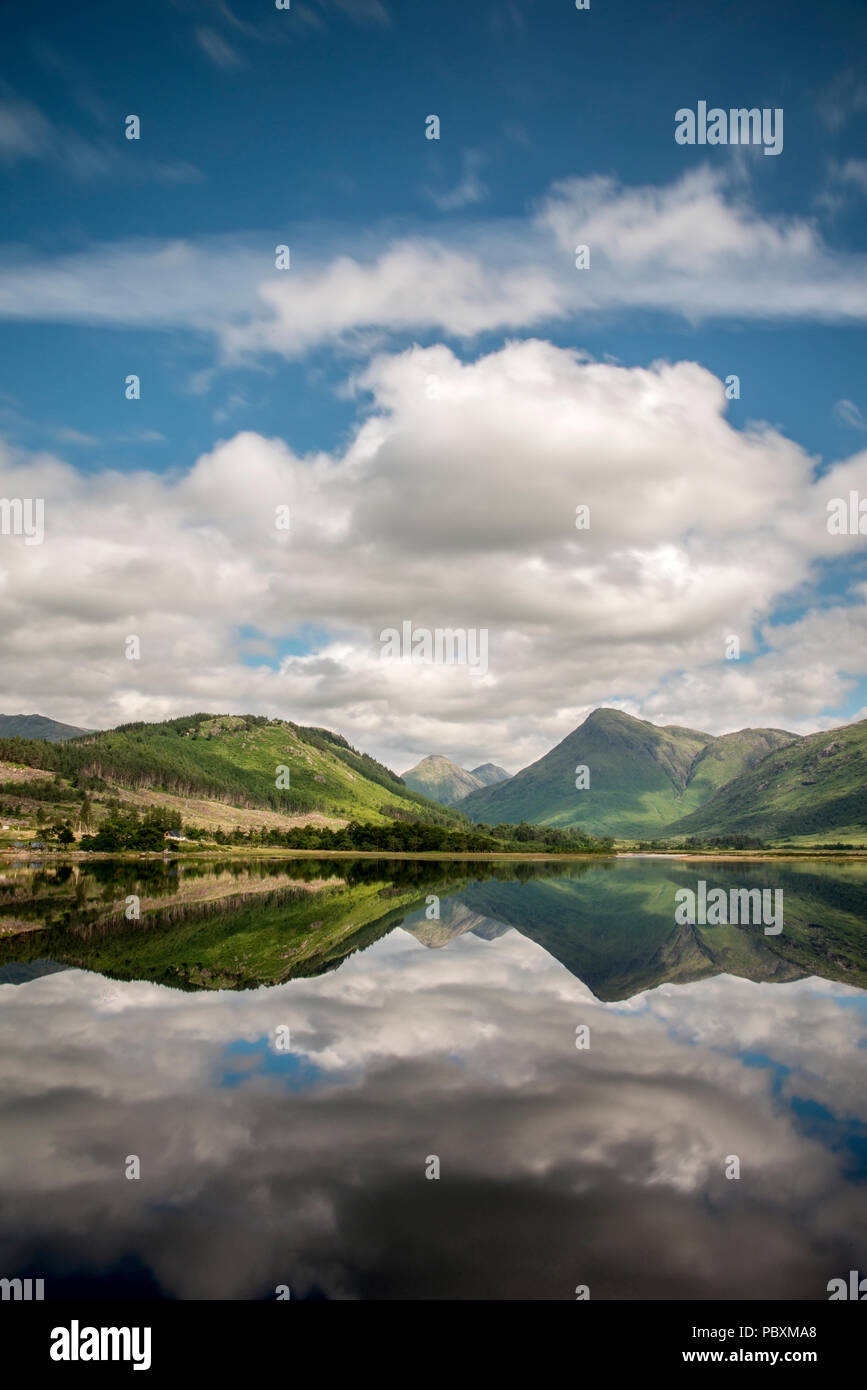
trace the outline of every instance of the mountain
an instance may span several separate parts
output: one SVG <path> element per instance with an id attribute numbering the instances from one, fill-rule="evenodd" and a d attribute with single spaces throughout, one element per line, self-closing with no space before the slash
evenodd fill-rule
<path id="1" fill-rule="evenodd" d="M 29 715 L 0 715 L 0 738 L 42 739 L 51 742 L 58 742 L 86 735 L 94 731 L 67 725 L 37 714 Z"/>
<path id="2" fill-rule="evenodd" d="M 468 772 L 444 756 L 431 754 L 425 757 L 415 766 L 401 774 L 407 786 L 434 800 L 446 805 L 459 800 L 482 785 Z"/>
<path id="3" fill-rule="evenodd" d="M 481 786 L 492 786 L 509 780 L 511 775 L 502 768 L 489 762 L 471 770 L 471 776 L 475 778 Z"/>
<path id="4" fill-rule="evenodd" d="M 403 929 L 411 934 L 423 945 L 431 949 L 440 949 L 450 944 L 458 937 L 467 933 L 477 934 L 488 940 L 492 940 L 510 929 L 508 925 L 495 922 L 470 910 L 458 900 L 447 900 L 442 906 L 442 919 L 433 921 L 427 920 L 424 910 L 406 917 L 402 923 Z"/>
<path id="5" fill-rule="evenodd" d="M 777 750 L 724 785 L 701 808 L 678 820 L 669 830 L 675 835 L 746 833 L 776 840 L 806 837 L 810 840 L 863 841 L 867 827 L 867 719 L 857 723 L 806 737 Z"/>
<path id="6" fill-rule="evenodd" d="M 185 823 L 207 829 L 243 830 L 311 820 L 383 822 L 401 818 L 465 827 L 467 818 L 493 826 L 523 821 L 633 840 L 744 834 L 762 839 L 862 843 L 867 837 L 867 721 L 805 738 L 777 729 L 749 729 L 718 736 L 678 726 L 658 726 L 613 709 L 600 708 L 542 758 L 512 777 L 491 763 L 467 771 L 444 757 L 428 756 L 402 778 L 333 732 L 266 717 L 199 714 L 153 724 L 136 723 L 101 732 L 80 731 L 39 716 L 0 716 L 0 811 L 30 821 L 43 811 L 48 821 L 70 819 L 86 790 L 98 825 L 115 797 L 141 811 L 157 807 L 180 813 Z M 22 725 L 43 730 L 37 738 L 8 732 Z M 587 769 L 588 785 L 576 788 L 576 770 Z"/>
<path id="7" fill-rule="evenodd" d="M 442 755 L 428 755 L 414 767 L 402 774 L 404 782 L 412 789 L 444 805 L 452 805 L 460 801 L 471 792 L 509 780 L 509 774 L 492 763 L 487 763 L 469 772 Z"/>
<path id="8" fill-rule="evenodd" d="M 678 924 L 675 920 L 676 893 L 703 878 L 724 891 L 767 887 L 768 862 L 637 857 L 610 862 L 510 866 L 328 861 L 211 862 L 167 876 L 160 865 L 139 861 L 110 876 L 84 864 L 76 880 L 27 870 L 0 879 L 0 924 L 14 916 L 19 929 L 0 936 L 0 983 L 21 983 L 67 966 L 122 980 L 142 979 L 187 990 L 250 989 L 326 972 L 399 926 L 428 948 L 450 947 L 467 934 L 492 942 L 512 929 L 540 946 L 603 1001 L 624 1000 L 668 982 L 685 983 L 725 973 L 758 982 L 782 983 L 810 976 L 867 988 L 867 945 L 864 932 L 867 862 L 852 860 L 831 864 L 775 860 L 772 882 L 785 893 L 785 929 L 777 936 L 749 927 Z M 124 917 L 128 892 L 140 894 L 141 918 L 132 924 Z M 440 897 L 442 920 L 429 921 L 426 907 L 431 893 Z"/>
<path id="9" fill-rule="evenodd" d="M 630 837 L 656 837 L 664 834 L 671 823 L 705 804 L 723 786 L 768 755 L 797 741 L 797 736 L 780 730 L 746 730 L 719 737 L 678 726 L 657 726 L 614 709 L 600 708 L 546 755 L 503 784 L 470 793 L 460 804 L 461 812 L 474 821 L 492 824 L 524 821 L 564 827 L 579 825 L 590 833 Z M 576 788 L 576 769 L 586 767 L 589 784 L 583 789 Z"/>
<path id="10" fill-rule="evenodd" d="M 47 770 L 66 780 L 100 779 L 94 791 L 97 800 L 107 790 L 123 789 L 127 799 L 174 804 L 190 823 L 201 825 L 219 809 L 214 803 L 237 808 L 265 808 L 286 817 L 322 816 L 380 822 L 399 817 L 453 824 L 457 818 L 404 784 L 396 774 L 371 757 L 352 748 L 344 738 L 328 731 L 265 717 L 199 714 L 158 723 L 134 723 L 61 744 L 0 737 L 0 761 Z"/>
<path id="11" fill-rule="evenodd" d="M 69 966 L 49 960 L 38 959 L 24 963 L 13 963 L 0 968 L 0 985 L 5 984 L 21 985 L 27 984 L 36 979 L 67 970 Z"/>
<path id="12" fill-rule="evenodd" d="M 855 860 L 824 867 L 813 862 L 774 861 L 772 882 L 784 892 L 785 926 L 781 935 L 767 935 L 749 926 L 676 925 L 673 908 L 678 889 L 694 887 L 699 876 L 728 893 L 733 888 L 765 888 L 769 882 L 767 861 L 705 861 L 700 867 L 693 861 L 670 858 L 619 859 L 614 866 L 572 866 L 514 882 L 493 877 L 469 884 L 456 895 L 464 910 L 512 926 L 549 952 L 601 1000 L 623 1000 L 667 982 L 683 983 L 725 973 L 756 981 L 781 982 L 813 975 L 863 988 L 867 985 L 864 920 L 867 897 L 867 865 Z"/>
<path id="13" fill-rule="evenodd" d="M 401 922 L 406 908 L 417 908 L 420 888 L 410 878 L 399 888 L 374 865 L 371 877 L 351 883 L 337 875 L 309 881 L 307 864 L 286 872 L 284 866 L 272 864 L 262 872 L 237 867 L 231 875 L 216 873 L 174 880 L 171 893 L 147 896 L 148 880 L 134 888 L 142 894 L 142 917 L 131 926 L 125 918 L 124 899 L 106 896 L 105 886 L 85 875 L 78 898 L 69 883 L 46 898 L 35 895 L 25 906 L 34 929 L 0 937 L 0 971 L 6 973 L 48 953 L 56 967 L 86 969 L 112 978 L 147 980 L 185 990 L 245 989 L 269 986 L 297 976 L 314 976 L 336 968 L 348 955 L 371 944 Z M 0 884 L 0 919 L 3 913 L 3 890 Z"/>

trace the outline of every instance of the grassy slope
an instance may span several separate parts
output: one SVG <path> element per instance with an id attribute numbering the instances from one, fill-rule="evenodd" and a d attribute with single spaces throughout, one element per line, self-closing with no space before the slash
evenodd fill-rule
<path id="1" fill-rule="evenodd" d="M 688 797 L 697 806 L 703 805 L 722 787 L 751 767 L 755 766 L 771 753 L 797 741 L 796 736 L 781 730 L 769 729 L 746 729 L 713 739 L 699 755 L 691 770 L 688 787 Z"/>
<path id="2" fill-rule="evenodd" d="M 61 745 L 22 742 L 14 747 L 17 761 L 55 770 L 66 777 L 76 772 L 103 777 L 107 783 L 139 792 L 157 791 L 181 798 L 202 797 L 240 807 L 261 807 L 288 816 L 311 813 L 376 822 L 389 820 L 389 807 L 400 806 L 408 816 L 455 819 L 403 785 L 394 774 L 327 731 L 304 728 L 285 721 L 267 721 L 239 716 L 201 716 L 155 724 L 131 725 Z M 276 788 L 277 768 L 289 767 L 289 788 Z"/>
<path id="3" fill-rule="evenodd" d="M 863 843 L 867 838 L 867 720 L 841 728 L 810 736 L 772 754 L 768 758 L 724 787 L 704 807 L 674 824 L 672 831 L 678 834 L 713 834 L 725 831 L 758 834 L 775 841 L 803 839 Z"/>

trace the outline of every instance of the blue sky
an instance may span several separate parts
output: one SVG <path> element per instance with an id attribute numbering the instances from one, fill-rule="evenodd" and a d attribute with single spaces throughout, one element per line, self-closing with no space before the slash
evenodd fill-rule
<path id="1" fill-rule="evenodd" d="M 564 2 L 427 6 L 319 5 L 297 2 L 289 12 L 270 12 L 265 5 L 157 4 L 119 12 L 111 3 L 42 5 L 38 27 L 24 6 L 4 18 L 7 93 L 36 106 L 56 131 L 53 151 L 5 163 L 7 253 L 45 258 L 136 237 L 205 239 L 230 235 L 269 247 L 274 239 L 317 238 L 317 222 L 331 245 L 352 254 L 377 228 L 437 233 L 478 218 L 517 219 L 559 177 L 615 173 L 625 184 L 668 183 L 708 154 L 673 142 L 673 110 L 705 94 L 712 103 L 784 107 L 786 144 L 782 157 L 762 160 L 754 188 L 756 205 L 767 211 L 817 215 L 829 190 L 842 201 L 829 222 L 834 243 L 843 250 L 865 249 L 864 201 L 830 175 L 830 164 L 864 157 L 867 108 L 831 132 L 819 113 L 865 46 L 867 20 L 851 5 L 763 4 L 751 15 L 724 6 L 601 4 L 581 14 Z M 89 435 L 160 432 L 166 440 L 124 441 L 111 463 L 163 468 L 214 442 L 214 409 L 230 409 L 232 424 L 291 433 L 296 447 L 330 447 L 354 419 L 326 387 L 342 376 L 342 364 L 266 362 L 267 371 L 224 372 L 204 396 L 190 398 L 188 377 L 211 362 L 211 345 L 194 333 L 94 328 L 50 321 L 2 324 L 6 387 L 26 417 L 14 435 L 33 448 L 54 443 L 43 430 L 47 393 L 55 426 Z M 833 415 L 835 402 L 863 395 L 863 328 L 730 323 L 670 324 L 653 315 L 643 321 L 557 326 L 551 339 L 640 364 L 659 356 L 694 356 L 719 374 L 734 370 L 751 383 L 731 418 L 767 418 L 824 456 L 846 449 L 853 433 Z M 428 197 L 459 189 L 469 162 L 485 196 L 443 212 Z M 148 383 L 134 428 L 117 379 L 130 362 Z M 144 120 L 141 142 L 123 140 L 123 117 L 133 111 Z M 442 140 L 423 142 L 423 120 L 433 110 L 442 118 Z M 80 142 L 78 174 L 61 155 L 64 139 Z M 74 460 L 85 467 L 105 454 L 81 444 Z M 219 42 L 217 62 L 204 47 L 213 34 Z M 315 370 L 321 390 L 309 391 L 309 371 Z"/>
<path id="2" fill-rule="evenodd" d="M 728 430 L 770 429 L 811 458 L 814 480 L 865 450 L 867 86 L 861 74 L 867 17 L 850 4 L 639 4 L 594 0 L 585 12 L 562 0 L 398 5 L 392 0 L 294 0 L 290 10 L 201 0 L 73 7 L 53 1 L 4 13 L 0 143 L 5 215 L 0 255 L 0 428 L 9 470 L 43 466 L 46 452 L 81 479 L 66 518 L 103 488 L 107 472 L 176 482 L 233 437 L 285 442 L 302 488 L 316 466 L 358 474 L 359 431 L 386 414 L 398 440 L 415 436 L 371 364 L 407 362 L 414 346 L 448 349 L 455 365 L 494 361 L 506 345 L 539 341 L 633 374 L 660 362 L 695 363 L 718 379 L 737 373 L 742 395 L 724 406 Z M 47 668 L 8 696 L 87 724 L 208 707 L 261 708 L 306 722 L 327 722 L 389 759 L 436 750 L 482 760 L 516 745 L 539 753 L 592 705 L 614 698 L 649 717 L 725 722 L 724 704 L 739 703 L 746 722 L 854 717 L 864 705 L 860 670 L 795 693 L 772 653 L 767 700 L 750 686 L 690 704 L 678 673 L 710 664 L 681 628 L 669 640 L 633 633 L 617 679 L 594 657 L 596 678 L 577 687 L 564 664 L 557 694 L 539 689 L 539 710 L 503 676 L 485 697 L 452 690 L 396 744 L 387 727 L 404 709 L 393 692 L 352 691 L 353 657 L 327 644 L 373 642 L 385 609 L 338 602 L 318 575 L 280 615 L 250 598 L 209 632 L 193 678 L 160 688 L 119 671 L 115 693 L 104 695 L 113 641 L 105 626 L 167 630 L 164 608 L 148 615 L 133 597 L 96 620 L 112 578 L 87 574 L 102 590 L 65 615 L 74 682 Z M 834 557 L 823 544 L 757 587 L 754 608 L 733 600 L 731 618 L 750 629 L 755 660 L 765 660 L 769 626 L 798 624 L 830 604 L 846 612 L 848 647 L 865 577 L 859 543 Z M 784 110 L 784 150 L 772 158 L 756 147 L 683 147 L 674 141 L 675 110 L 697 104 Z M 324 699 L 321 685 L 245 687 L 248 632 L 260 630 L 280 658 L 327 656 L 341 668 L 340 697 Z M 500 644 L 510 670 L 525 638 L 547 669 L 558 637 L 532 612 Z M 382 537 L 373 528 L 346 568 L 344 591 L 357 596 Z M 419 574 L 393 619 L 419 618 L 432 584 Z M 465 553 L 465 592 L 485 554 L 495 568 L 482 511 L 475 559 Z M 592 268 L 582 281 L 568 249 L 590 227 Z M 552 561 L 513 535 L 512 568 Z M 158 668 L 184 666 L 177 637 L 168 637 Z M 430 459 L 416 491 L 408 485 L 402 514 L 428 494 Z M 442 595 L 442 622 L 469 621 L 451 596 Z M 292 270 L 274 270 L 276 244 L 291 245 Z M 659 537 L 659 548 L 691 545 L 684 519 L 677 536 Z M 128 373 L 141 376 L 141 400 L 123 398 Z M 123 138 L 127 114 L 141 117 L 141 140 Z M 441 119 L 440 140 L 424 139 L 430 112 Z M 452 542 L 431 532 L 432 562 Z M 363 496 L 373 497 L 391 474 L 384 467 Z M 595 638 L 588 635 L 579 658 L 584 676 Z M 476 622 L 505 621 L 480 603 Z M 658 647 L 655 667 L 640 655 L 648 640 Z M 40 620 L 16 606 L 12 626 Z M 806 483 L 796 470 L 780 502 Z M 317 497 L 343 518 L 347 502 Z M 455 517 L 476 502 L 455 496 Z M 258 570 L 265 592 L 280 586 Z"/>

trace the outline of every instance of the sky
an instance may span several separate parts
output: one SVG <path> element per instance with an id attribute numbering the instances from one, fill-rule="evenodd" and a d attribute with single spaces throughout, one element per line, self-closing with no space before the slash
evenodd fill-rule
<path id="1" fill-rule="evenodd" d="M 867 536 L 829 532 L 828 503 L 867 495 L 867 230 L 867 14 L 853 3 L 732 5 L 553 0 L 408 5 L 391 0 L 293 0 L 285 11 L 263 1 L 159 0 L 140 6 L 46 4 L 4 8 L 0 103 L 0 354 L 0 498 L 43 501 L 42 543 L 8 523 L 0 537 L 0 707 L 94 728 L 203 711 L 265 714 L 329 728 L 401 771 L 429 752 L 516 770 L 546 752 L 599 704 L 716 733 L 757 725 L 807 732 L 867 716 Z M 382 632 L 404 625 L 487 632 L 487 669 L 383 660 Z M 677 143 L 676 112 L 701 104 L 777 113 L 782 146 Z M 576 529 L 576 507 L 589 507 L 589 528 Z"/>

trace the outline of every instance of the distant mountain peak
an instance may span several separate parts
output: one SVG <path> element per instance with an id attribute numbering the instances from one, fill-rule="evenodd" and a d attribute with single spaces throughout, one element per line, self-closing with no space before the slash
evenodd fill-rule
<path id="1" fill-rule="evenodd" d="M 38 714 L 0 715 L 0 737 L 8 738 L 41 739 L 50 742 L 58 742 L 86 735 L 95 731 L 65 724 Z"/>
<path id="2" fill-rule="evenodd" d="M 471 770 L 471 775 L 477 778 L 482 785 L 495 785 L 510 779 L 510 774 L 501 767 L 489 761 Z"/>
<path id="3" fill-rule="evenodd" d="M 464 769 L 447 757 L 439 754 L 428 754 L 412 768 L 402 774 L 403 781 L 412 789 L 445 805 L 455 805 L 472 792 L 503 783 L 511 775 L 493 763 L 486 763 L 471 771 Z"/>

